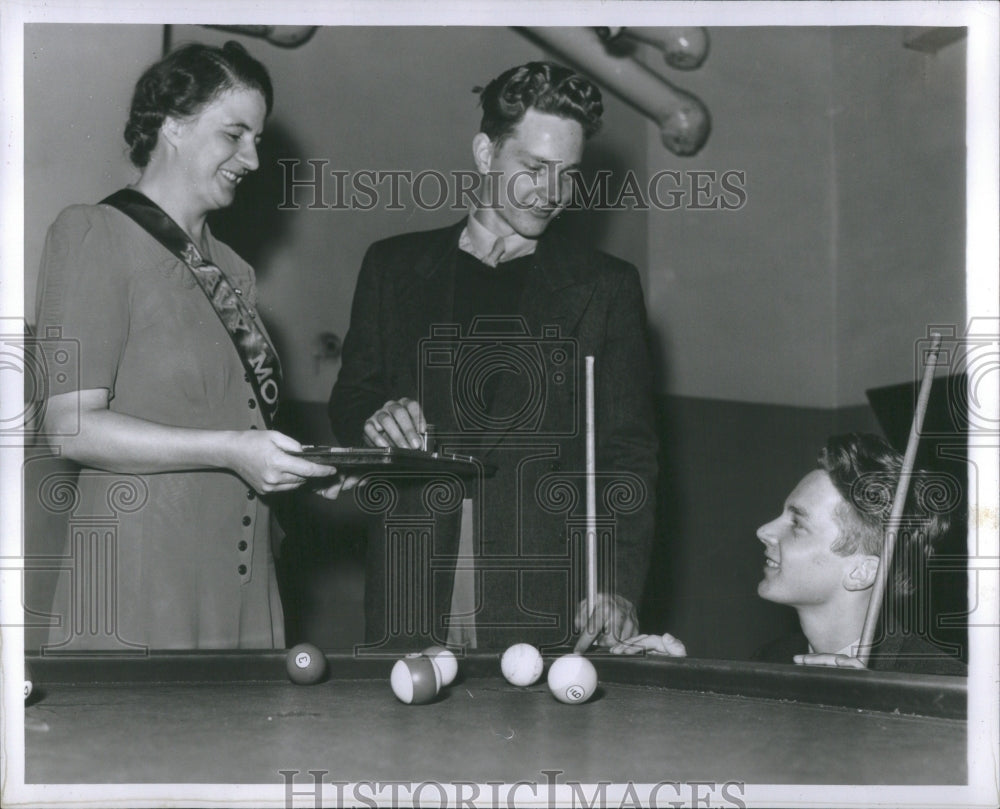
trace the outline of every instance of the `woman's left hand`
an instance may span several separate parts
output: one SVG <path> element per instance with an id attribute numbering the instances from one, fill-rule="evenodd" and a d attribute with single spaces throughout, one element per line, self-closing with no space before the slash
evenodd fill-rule
<path id="1" fill-rule="evenodd" d="M 334 484 L 324 488 L 318 488 L 314 490 L 317 494 L 326 499 L 333 500 L 337 499 L 342 492 L 348 491 L 356 487 L 360 479 L 358 476 L 352 475 L 345 476 L 340 474 Z"/>

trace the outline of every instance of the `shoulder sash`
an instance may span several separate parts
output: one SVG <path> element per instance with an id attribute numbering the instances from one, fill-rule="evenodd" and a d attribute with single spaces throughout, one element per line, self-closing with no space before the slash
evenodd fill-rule
<path id="1" fill-rule="evenodd" d="M 281 369 L 276 351 L 257 322 L 255 313 L 241 297 L 241 291 L 235 288 L 220 268 L 205 259 L 190 238 L 170 216 L 146 196 L 132 189 L 121 189 L 101 202 L 115 208 L 131 218 L 187 266 L 230 336 L 244 368 L 267 427 L 271 428 L 278 410 Z"/>

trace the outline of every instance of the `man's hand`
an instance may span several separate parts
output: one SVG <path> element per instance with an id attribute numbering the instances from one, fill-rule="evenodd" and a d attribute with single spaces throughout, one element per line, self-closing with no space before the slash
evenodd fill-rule
<path id="1" fill-rule="evenodd" d="M 611 654 L 617 654 L 632 655 L 646 652 L 655 655 L 665 655 L 675 657 L 686 657 L 686 648 L 681 641 L 669 634 L 665 633 L 661 636 L 644 634 L 631 637 L 611 647 Z"/>
<path id="2" fill-rule="evenodd" d="M 638 620 L 634 605 L 628 600 L 618 595 L 599 593 L 592 613 L 588 616 L 586 600 L 580 603 L 574 622 L 574 629 L 581 633 L 573 651 L 580 654 L 596 642 L 600 646 L 611 647 L 625 638 L 633 637 L 638 631 Z"/>
<path id="3" fill-rule="evenodd" d="M 373 447 L 397 447 L 413 449 L 422 449 L 424 445 L 422 437 L 426 432 L 426 424 L 420 403 L 407 398 L 388 401 L 367 420 L 364 425 L 365 440 Z"/>
<path id="4" fill-rule="evenodd" d="M 811 653 L 795 655 L 793 659 L 796 665 L 806 665 L 840 667 L 859 669 L 865 669 L 866 667 L 860 659 L 849 655 L 828 653 Z"/>

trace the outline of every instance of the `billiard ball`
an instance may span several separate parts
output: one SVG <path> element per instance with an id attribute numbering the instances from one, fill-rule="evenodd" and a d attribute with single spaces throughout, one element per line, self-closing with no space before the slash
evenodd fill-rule
<path id="1" fill-rule="evenodd" d="M 433 700 L 439 693 L 441 686 L 441 672 L 430 657 L 414 652 L 395 662 L 390 675 L 391 688 L 398 699 L 405 704 L 424 704 Z"/>
<path id="2" fill-rule="evenodd" d="M 289 678 L 295 683 L 305 685 L 317 683 L 322 679 L 326 671 L 326 660 L 322 651 L 317 647 L 308 643 L 303 643 L 295 646 L 286 654 L 286 667 Z"/>
<path id="3" fill-rule="evenodd" d="M 550 691 L 557 700 L 569 704 L 576 704 L 584 702 L 590 698 L 596 689 L 598 680 L 595 668 L 589 660 L 578 654 L 567 654 L 557 659 L 550 667 L 547 680 Z"/>
<path id="4" fill-rule="evenodd" d="M 25 702 L 31 696 L 34 685 L 34 680 L 32 671 L 27 661 L 24 662 L 24 696 Z"/>
<path id="5" fill-rule="evenodd" d="M 501 658 L 501 671 L 504 677 L 509 683 L 519 686 L 529 686 L 537 682 L 542 673 L 544 665 L 540 652 L 532 645 L 525 643 L 519 643 L 511 646 L 504 652 Z"/>
<path id="6" fill-rule="evenodd" d="M 441 677 L 441 682 L 442 686 L 447 686 L 451 684 L 457 675 L 458 669 L 458 662 L 453 652 L 441 646 L 431 646 L 424 650 L 422 654 L 430 658 L 438 667 Z"/>

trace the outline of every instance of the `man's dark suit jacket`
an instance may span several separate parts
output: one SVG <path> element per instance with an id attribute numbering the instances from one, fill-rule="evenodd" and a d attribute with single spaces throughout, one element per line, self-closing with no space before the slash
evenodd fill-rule
<path id="1" fill-rule="evenodd" d="M 461 222 L 449 228 L 401 235 L 372 244 L 366 254 L 357 283 L 340 373 L 329 402 L 331 425 L 342 445 L 361 446 L 364 421 L 387 401 L 407 397 L 421 402 L 428 423 L 434 426 L 440 450 L 473 455 L 499 468 L 495 476 L 469 486 L 479 527 L 477 555 L 478 646 L 499 648 L 518 641 L 549 645 L 569 642 L 577 599 L 582 598 L 583 560 L 576 548 L 585 523 L 584 356 L 595 356 L 598 534 L 602 535 L 601 590 L 612 589 L 638 606 L 652 545 L 657 456 L 644 304 L 637 270 L 632 265 L 549 232 L 540 240 L 522 292 L 520 311 L 529 333 L 513 341 L 520 349 L 496 349 L 490 339 L 463 340 L 460 354 L 451 315 Z M 416 541 L 431 504 L 426 486 L 398 488 L 395 503 L 369 541 L 366 583 L 366 634 L 370 642 L 402 646 L 446 637 L 460 518 L 460 500 L 439 497 L 429 540 L 430 562 L 397 545 L 387 554 L 387 543 Z M 508 372 L 491 403 L 476 399 L 477 372 L 489 371 L 496 359 Z M 415 522 L 408 540 L 401 540 L 400 515 Z M 497 324 L 479 324 L 478 337 Z"/>

